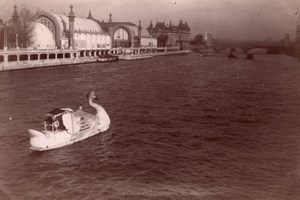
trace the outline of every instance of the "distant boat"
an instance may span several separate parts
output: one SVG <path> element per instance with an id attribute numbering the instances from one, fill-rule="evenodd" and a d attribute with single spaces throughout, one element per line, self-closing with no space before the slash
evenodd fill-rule
<path id="1" fill-rule="evenodd" d="M 236 56 L 232 53 L 231 52 L 228 56 L 228 58 L 236 58 Z"/>
<path id="2" fill-rule="evenodd" d="M 228 54 L 228 58 L 236 58 L 236 56 L 232 53 L 236 51 L 235 48 L 231 48 L 230 51 L 229 56 Z"/>
<path id="3" fill-rule="evenodd" d="M 28 132 L 30 136 L 30 149 L 38 151 L 48 150 L 63 147 L 85 139 L 92 136 L 105 131 L 109 128 L 110 124 L 110 119 L 108 115 L 102 106 L 93 102 L 94 99 L 96 99 L 95 93 L 92 91 L 88 93 L 88 101 L 90 106 L 96 109 L 97 113 L 95 115 L 88 113 L 84 111 L 80 108 L 74 112 L 71 108 L 65 108 L 55 109 L 45 114 L 46 118 L 44 122 L 44 130 L 40 131 L 29 129 Z"/>
<path id="4" fill-rule="evenodd" d="M 251 60 L 253 60 L 254 59 L 254 55 L 252 53 L 248 53 L 247 52 L 246 59 Z"/>
<path id="5" fill-rule="evenodd" d="M 118 56 L 113 56 L 115 55 L 106 54 L 108 55 L 101 55 L 97 58 L 97 62 L 101 63 L 108 62 L 115 62 L 119 61 L 119 60 Z"/>
<path id="6" fill-rule="evenodd" d="M 151 58 L 154 56 L 151 54 L 130 54 L 128 55 L 120 55 L 119 58 L 121 60 L 137 60 L 142 59 Z"/>

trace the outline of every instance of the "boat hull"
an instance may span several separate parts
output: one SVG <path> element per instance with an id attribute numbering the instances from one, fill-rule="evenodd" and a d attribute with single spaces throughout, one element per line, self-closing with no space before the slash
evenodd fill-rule
<path id="1" fill-rule="evenodd" d="M 101 57 L 97 58 L 97 62 L 99 63 L 114 62 L 118 62 L 119 60 L 118 56 L 109 56 L 107 57 Z"/>
<path id="2" fill-rule="evenodd" d="M 100 133 L 100 131 L 96 129 L 88 130 L 83 132 L 77 133 L 79 134 L 73 135 L 66 132 L 68 131 L 50 132 L 41 132 L 36 130 L 30 129 L 28 131 L 31 137 L 29 142 L 30 144 L 30 149 L 36 151 L 43 151 L 64 147 L 70 145 L 88 138 Z"/>
<path id="3" fill-rule="evenodd" d="M 42 151 L 54 149 L 70 145 L 105 131 L 109 128 L 110 123 L 110 119 L 108 115 L 102 106 L 95 103 L 92 100 L 97 98 L 92 90 L 88 94 L 89 105 L 96 109 L 97 113 L 95 114 L 88 113 L 82 110 L 82 107 L 75 111 L 69 108 L 65 108 L 55 109 L 45 114 L 46 118 L 44 122 L 44 130 L 39 131 L 32 129 L 27 130 L 30 136 L 29 144 L 30 142 L 30 149 L 38 151 Z"/>

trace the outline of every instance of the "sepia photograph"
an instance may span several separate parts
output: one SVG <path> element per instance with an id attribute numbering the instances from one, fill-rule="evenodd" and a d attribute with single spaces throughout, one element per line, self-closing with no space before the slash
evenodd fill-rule
<path id="1" fill-rule="evenodd" d="M 0 0 L 0 200 L 296 200 L 300 199 L 300 0 L 113 0 Z"/>

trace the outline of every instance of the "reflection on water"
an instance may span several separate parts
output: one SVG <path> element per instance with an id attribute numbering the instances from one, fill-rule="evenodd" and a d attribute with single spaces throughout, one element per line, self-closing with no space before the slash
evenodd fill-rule
<path id="1" fill-rule="evenodd" d="M 242 57 L 232 60 L 221 55 L 210 57 L 200 57 L 197 53 L 188 55 L 161 57 L 144 60 L 103 64 L 90 64 L 17 71 L 0 73 L 0 192 L 1 198 L 12 199 L 209 199 L 267 199 L 292 200 L 300 198 L 299 162 L 300 158 L 299 138 L 300 122 L 300 73 L 299 62 L 287 56 L 255 55 L 254 60 L 247 60 Z M 41 129 L 44 113 L 54 108 L 65 107 L 77 108 L 81 103 L 87 112 L 95 112 L 86 102 L 86 92 L 92 89 L 96 91 L 100 103 L 107 111 L 112 121 L 110 129 L 106 132 L 67 147 L 45 152 L 32 152 L 29 148 L 28 128 Z"/>

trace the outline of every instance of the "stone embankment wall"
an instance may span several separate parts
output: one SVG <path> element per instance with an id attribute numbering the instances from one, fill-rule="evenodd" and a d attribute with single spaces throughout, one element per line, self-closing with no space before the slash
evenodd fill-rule
<path id="1" fill-rule="evenodd" d="M 84 63 L 97 62 L 97 59 L 100 55 L 113 54 L 121 56 L 126 55 L 134 57 L 138 57 L 170 55 L 177 54 L 188 53 L 188 51 L 180 51 L 179 47 L 171 47 L 167 48 L 133 48 L 121 49 L 117 48 L 109 49 L 75 50 L 36 50 L 30 51 L 26 50 L 20 51 L 0 51 L 0 71 L 4 71 L 13 70 L 33 68 L 64 65 L 79 64 Z"/>
<path id="2" fill-rule="evenodd" d="M 95 62 L 97 61 L 97 57 L 87 57 L 83 58 L 65 58 L 57 59 L 49 60 L 51 59 L 45 60 L 36 60 L 24 61 L 8 62 L 0 64 L 0 71 L 16 70 L 20 69 L 33 68 L 44 67 L 55 66 L 64 65 L 77 64 L 84 63 Z"/>

